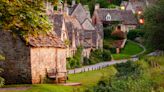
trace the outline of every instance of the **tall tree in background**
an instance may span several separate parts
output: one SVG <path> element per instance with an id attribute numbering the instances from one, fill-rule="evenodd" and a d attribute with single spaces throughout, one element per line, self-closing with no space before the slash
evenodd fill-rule
<path id="1" fill-rule="evenodd" d="M 163 29 L 164 25 L 164 0 L 159 0 L 156 4 L 151 7 L 148 7 L 145 12 L 144 15 L 145 21 L 145 25 L 146 37 L 145 35 L 146 41 L 148 46 L 157 50 L 164 50 L 164 27 Z"/>
<path id="2" fill-rule="evenodd" d="M 37 34 L 50 31 L 51 29 L 51 23 L 49 21 L 45 11 L 45 4 L 44 0 L 0 0 L 0 29 L 3 30 L 7 31 L 10 30 L 15 33 L 21 35 L 26 36 L 24 35 L 31 34 Z"/>

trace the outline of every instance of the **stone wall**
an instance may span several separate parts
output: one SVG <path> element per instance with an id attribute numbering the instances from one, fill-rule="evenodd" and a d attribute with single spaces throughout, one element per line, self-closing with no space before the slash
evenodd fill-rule
<path id="1" fill-rule="evenodd" d="M 46 69 L 49 73 L 49 71 L 53 72 L 54 70 L 54 73 L 57 69 L 58 73 L 60 71 L 66 71 L 66 51 L 65 49 L 53 48 L 31 48 L 31 62 L 32 78 L 32 83 L 34 84 L 43 82 L 43 81 L 46 76 Z"/>
<path id="2" fill-rule="evenodd" d="M 84 48 L 83 52 L 83 56 L 89 58 L 91 52 L 91 48 Z"/>
<path id="3" fill-rule="evenodd" d="M 25 42 L 22 41 L 18 36 L 14 36 L 11 32 L 8 32 L 0 31 L 0 47 L 2 52 L 5 57 L 5 61 L 4 62 L 0 62 L 0 68 L 1 66 L 4 70 L 2 74 L 1 74 L 4 79 L 5 77 L 5 83 L 8 84 L 25 83 L 31 83 L 31 68 L 29 60 L 30 62 L 30 48 L 26 46 Z"/>

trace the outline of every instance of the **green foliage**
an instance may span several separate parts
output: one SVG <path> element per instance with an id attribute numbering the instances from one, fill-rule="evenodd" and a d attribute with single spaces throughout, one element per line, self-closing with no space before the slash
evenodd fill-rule
<path id="1" fill-rule="evenodd" d="M 127 36 L 127 38 L 131 40 L 135 40 L 136 37 L 144 37 L 144 31 L 141 29 L 133 29 L 135 30 L 130 30 Z"/>
<path id="2" fill-rule="evenodd" d="M 0 56 L 0 60 L 5 60 L 5 57 L 1 55 Z"/>
<path id="3" fill-rule="evenodd" d="M 96 0 L 96 3 L 99 3 L 101 8 L 108 8 L 108 7 L 110 3 L 108 0 Z"/>
<path id="4" fill-rule="evenodd" d="M 93 64 L 98 63 L 103 61 L 103 51 L 101 49 L 97 49 L 97 50 L 92 51 L 89 58 L 90 60 L 90 64 Z"/>
<path id="5" fill-rule="evenodd" d="M 143 48 L 141 47 L 136 43 L 132 41 L 127 41 L 127 42 L 124 48 L 122 50 L 121 48 L 121 53 L 119 54 L 114 54 L 116 53 L 112 54 L 112 55 L 115 60 L 126 59 L 130 58 L 132 56 L 142 52 L 143 50 Z"/>
<path id="6" fill-rule="evenodd" d="M 110 50 L 108 50 L 104 49 L 103 52 L 103 61 L 110 61 L 111 59 L 111 54 Z"/>
<path id="7" fill-rule="evenodd" d="M 134 55 L 139 53 L 143 51 L 143 48 L 141 47 L 136 43 L 131 41 L 127 41 L 127 42 L 125 46 L 121 51 L 121 54 Z"/>
<path id="8" fill-rule="evenodd" d="M 112 54 L 112 56 L 114 59 L 115 60 L 128 59 L 132 56 L 125 54 Z"/>
<path id="9" fill-rule="evenodd" d="M 1 76 L 0 79 L 0 86 L 1 88 L 4 84 L 4 80 L 5 81 Z M 0 56 L 0 61 L 5 60 L 5 56 L 4 58 L 1 54 Z M 4 70 L 0 68 L 0 73 Z"/>
<path id="10" fill-rule="evenodd" d="M 92 51 L 90 55 L 90 57 L 88 61 L 90 61 L 87 63 L 92 64 L 93 64 L 105 61 L 110 61 L 111 59 L 111 54 L 109 50 L 105 50 L 104 48 L 104 50 L 98 49 L 93 51 Z"/>
<path id="11" fill-rule="evenodd" d="M 71 68 L 72 69 L 73 68 L 77 68 L 82 66 L 82 49 L 84 49 L 80 46 L 81 47 L 78 47 L 76 52 L 73 57 L 67 58 L 67 68 L 70 69 Z"/>
<path id="12" fill-rule="evenodd" d="M 45 9 L 45 5 L 43 0 L 0 0 L 0 29 L 7 31 L 10 30 L 15 33 L 19 35 L 23 35 L 24 36 L 30 34 L 36 35 L 40 33 L 42 33 L 49 32 L 51 29 L 51 24 L 46 14 Z"/>
<path id="13" fill-rule="evenodd" d="M 158 0 L 156 4 L 151 7 L 148 7 L 145 12 L 144 14 L 145 22 L 144 28 L 145 28 L 146 33 L 145 37 L 146 41 L 148 47 L 151 47 L 157 50 L 164 50 L 164 38 L 163 36 L 164 32 L 163 28 L 164 24 L 164 0 Z"/>
<path id="14" fill-rule="evenodd" d="M 142 61 L 135 62 L 135 63 L 131 61 L 130 61 L 126 63 L 123 63 L 115 65 L 115 67 L 117 70 L 117 74 L 112 77 L 108 77 L 110 78 L 104 80 L 104 79 L 100 81 L 99 82 L 94 88 L 94 92 L 151 92 L 152 90 L 152 84 L 149 73 L 147 73 L 148 65 L 148 64 Z"/>
<path id="15" fill-rule="evenodd" d="M 84 59 L 83 65 L 90 65 L 91 63 L 89 58 L 85 57 L 84 57 L 83 61 Z"/>

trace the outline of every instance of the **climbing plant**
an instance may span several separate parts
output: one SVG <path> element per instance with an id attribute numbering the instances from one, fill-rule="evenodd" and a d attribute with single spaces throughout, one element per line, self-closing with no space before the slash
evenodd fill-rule
<path id="1" fill-rule="evenodd" d="M 14 33 L 25 36 L 29 34 L 37 35 L 38 34 L 48 32 L 51 30 L 51 24 L 46 14 L 46 9 L 44 0 L 0 0 L 0 29 L 7 31 L 10 30 Z"/>

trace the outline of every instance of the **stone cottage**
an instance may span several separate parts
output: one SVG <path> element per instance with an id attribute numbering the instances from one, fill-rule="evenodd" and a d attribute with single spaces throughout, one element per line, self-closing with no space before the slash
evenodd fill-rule
<path id="1" fill-rule="evenodd" d="M 121 7 L 124 7 L 125 10 L 130 10 L 135 14 L 142 14 L 146 7 L 153 5 L 157 0 L 131 0 L 127 1 L 122 1 L 121 3 Z"/>
<path id="2" fill-rule="evenodd" d="M 63 13 L 59 12 L 55 12 L 55 13 L 53 16 L 54 23 L 53 21 L 54 27 L 54 31 L 61 40 L 64 41 L 67 46 L 67 57 L 72 57 L 76 51 L 78 46 L 81 46 L 79 45 L 83 44 L 83 30 L 80 24 L 77 19 L 68 15 L 64 12 Z"/>
<path id="3" fill-rule="evenodd" d="M 123 32 L 129 32 L 129 30 L 135 29 L 137 27 L 138 23 L 136 18 L 133 14 L 131 10 L 124 10 L 114 9 L 100 8 L 98 3 L 95 7 L 95 9 L 92 19 L 94 25 L 99 26 L 107 26 L 107 25 L 109 26 L 113 24 L 114 23 L 118 23 L 118 26 L 116 27 L 120 27 Z"/>
<path id="4" fill-rule="evenodd" d="M 74 17 L 78 20 L 82 27 L 84 31 L 84 40 L 83 47 L 84 45 L 84 50 L 83 52 L 84 56 L 89 57 L 90 53 L 91 50 L 94 49 L 102 49 L 103 47 L 103 30 L 98 30 L 98 26 L 97 28 L 92 24 L 92 20 L 90 16 L 90 11 L 89 13 L 88 6 L 86 5 L 84 6 L 81 4 L 80 3 L 78 4 L 75 3 L 75 0 L 73 0 L 72 6 L 70 7 L 69 8 L 69 15 Z"/>
<path id="5" fill-rule="evenodd" d="M 14 36 L 16 35 L 9 31 L 0 31 L 0 37 L 1 35 L 0 44 L 0 48 L 4 48 L 2 50 L 5 57 L 5 62 L 0 62 L 0 68 L 1 66 L 4 70 L 3 74 L 2 72 L 2 77 L 5 78 L 5 82 L 8 84 L 15 84 L 19 83 L 20 84 L 24 83 L 28 84 L 27 83 L 33 84 L 42 83 L 47 74 L 48 73 L 52 73 L 52 72 L 56 75 L 52 75 L 57 78 L 66 77 L 66 51 L 64 43 L 53 33 L 49 33 L 36 36 L 30 35 L 26 38 L 18 36 Z"/>

